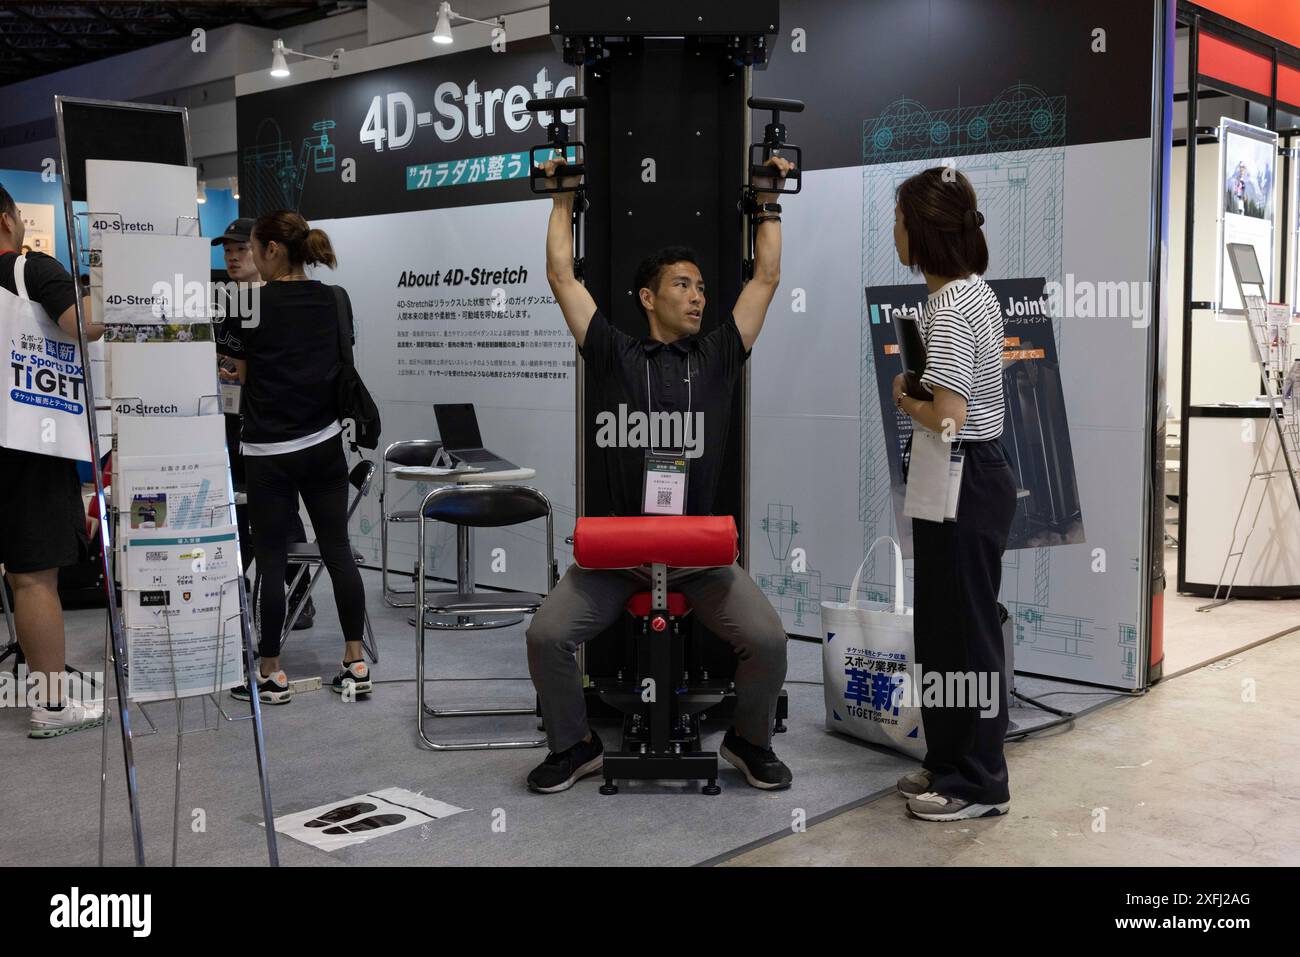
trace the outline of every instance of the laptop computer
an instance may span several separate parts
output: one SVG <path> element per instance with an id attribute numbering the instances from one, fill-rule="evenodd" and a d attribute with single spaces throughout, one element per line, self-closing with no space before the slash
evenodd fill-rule
<path id="1" fill-rule="evenodd" d="M 439 434 L 444 450 L 451 455 L 457 465 L 471 466 L 486 471 L 514 470 L 519 467 L 484 448 L 473 404 L 460 404 L 435 404 L 434 408 Z"/>

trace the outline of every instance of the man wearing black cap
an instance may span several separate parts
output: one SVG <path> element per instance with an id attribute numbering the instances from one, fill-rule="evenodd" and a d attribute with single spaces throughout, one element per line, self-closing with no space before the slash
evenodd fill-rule
<path id="1" fill-rule="evenodd" d="M 253 260 L 251 248 L 251 231 L 256 219 L 244 217 L 232 221 L 221 236 L 210 241 L 212 246 L 222 245 L 226 269 L 231 281 L 259 286 L 263 282 Z M 230 300 L 217 313 L 229 318 L 214 321 L 214 330 L 221 382 L 238 385 L 238 378 L 231 355 L 242 349 L 239 311 Z M 240 416 L 227 414 L 226 419 L 226 434 L 233 480 L 238 487 L 245 484 L 243 457 L 240 453 Z M 245 572 L 253 556 L 246 506 L 236 506 L 243 561 Z M 314 619 L 314 603 L 309 599 L 294 625 L 294 631 L 312 627 Z M 306 535 L 300 516 L 295 516 L 296 527 L 292 541 L 307 542 Z M 291 563 L 286 570 L 286 584 L 291 583 L 298 569 Z M 289 599 L 294 604 L 301 595 L 297 592 Z"/>

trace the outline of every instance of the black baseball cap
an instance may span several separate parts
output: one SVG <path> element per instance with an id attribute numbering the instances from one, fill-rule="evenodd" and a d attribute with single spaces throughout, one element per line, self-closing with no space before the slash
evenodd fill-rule
<path id="1" fill-rule="evenodd" d="M 222 236 L 213 239 L 210 244 L 215 247 L 222 244 L 227 240 L 244 243 L 250 242 L 251 233 L 256 220 L 252 218 L 238 218 L 230 223 Z"/>

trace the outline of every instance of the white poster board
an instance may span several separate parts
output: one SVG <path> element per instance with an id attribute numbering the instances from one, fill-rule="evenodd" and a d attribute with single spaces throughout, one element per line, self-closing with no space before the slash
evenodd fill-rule
<path id="1" fill-rule="evenodd" d="M 1273 266 L 1274 223 L 1276 190 L 1277 134 L 1269 130 L 1225 118 L 1219 126 L 1220 168 L 1218 196 L 1219 218 L 1217 257 L 1217 288 L 1218 318 L 1242 319 L 1243 307 L 1225 252 L 1228 243 L 1245 243 L 1255 248 L 1264 279 L 1265 290 L 1271 289 L 1271 273 Z"/>
<path id="2" fill-rule="evenodd" d="M 197 173 L 194 167 L 152 163 L 90 159 L 85 161 L 90 248 L 100 249 L 102 239 L 108 236 L 144 235 L 197 237 L 200 231 L 197 215 Z"/>
<path id="3" fill-rule="evenodd" d="M 107 392 L 115 412 L 133 415 L 205 415 L 220 412 L 221 401 L 217 383 L 215 342 L 113 342 L 107 344 L 109 374 Z"/>
<path id="4" fill-rule="evenodd" d="M 125 235 L 105 234 L 102 240 L 102 314 L 94 318 L 105 323 L 151 324 L 202 321 L 211 318 L 210 278 L 211 274 L 210 241 L 204 238 L 162 235 Z"/>

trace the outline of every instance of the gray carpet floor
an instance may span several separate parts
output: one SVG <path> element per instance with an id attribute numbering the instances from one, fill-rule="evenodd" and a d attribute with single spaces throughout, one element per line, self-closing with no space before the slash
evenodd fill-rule
<path id="1" fill-rule="evenodd" d="M 349 705 L 326 689 L 297 696 L 289 706 L 263 709 L 273 807 L 278 816 L 385 788 L 400 787 L 467 809 L 462 813 L 331 853 L 279 836 L 280 863 L 287 865 L 690 865 L 714 859 L 860 802 L 917 765 L 906 757 L 825 731 L 820 646 L 797 640 L 790 644 L 788 732 L 775 738 L 774 748 L 795 774 L 793 789 L 769 794 L 752 788 L 724 761 L 718 797 L 698 794 L 698 785 L 624 783 L 618 796 L 601 796 L 594 777 L 559 795 L 535 796 L 524 788 L 526 773 L 544 757 L 544 749 L 433 753 L 417 745 L 413 634 L 408 611 L 389 609 L 379 598 L 379 574 L 365 571 L 370 613 L 380 644 L 376 694 Z M 26 738 L 27 711 L 0 708 L 0 763 L 6 784 L 0 791 L 1 865 L 88 865 L 97 861 L 101 732 L 97 729 L 46 741 Z M 260 865 L 268 861 L 250 721 L 226 722 L 204 698 L 186 704 L 183 748 L 177 857 L 181 865 Z M 430 632 L 428 692 L 438 707 L 530 706 L 522 625 L 473 633 Z M 170 703 L 146 706 L 159 731 L 152 735 L 138 705 L 131 716 L 147 863 L 171 862 L 176 765 L 176 708 Z M 316 588 L 317 624 L 294 634 L 283 654 L 290 678 L 320 675 L 328 686 L 343 646 L 327 578 Z M 132 863 L 131 838 L 119 728 L 115 720 L 108 728 L 106 864 Z M 526 716 L 434 720 L 443 739 L 535 737 L 537 720 Z M 103 610 L 68 612 L 68 662 L 85 670 L 102 669 Z M 1022 677 L 1017 689 L 1074 712 L 1115 700 L 1111 692 Z M 1010 717 L 1022 729 L 1053 720 L 1053 715 L 1018 707 Z M 597 725 L 608 748 L 617 747 L 618 728 Z M 222 706 L 231 716 L 246 714 L 247 706 L 224 696 Z M 721 726 L 707 733 L 705 746 L 717 749 Z"/>

